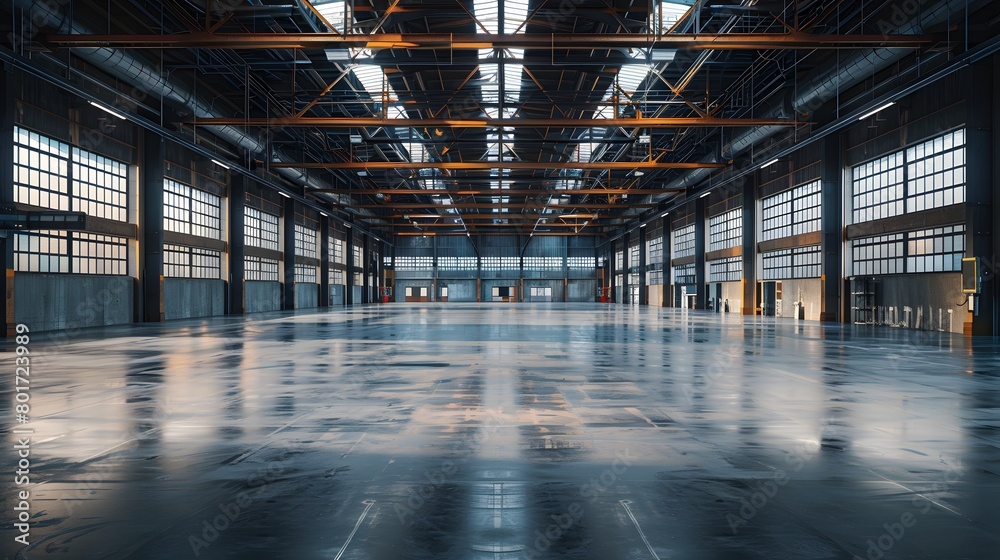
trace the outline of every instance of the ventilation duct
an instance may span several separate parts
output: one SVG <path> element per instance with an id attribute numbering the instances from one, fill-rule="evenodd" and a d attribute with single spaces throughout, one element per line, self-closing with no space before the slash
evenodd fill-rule
<path id="1" fill-rule="evenodd" d="M 142 61 L 125 51 L 102 47 L 90 48 L 74 48 L 74 54 L 119 79 L 143 91 L 163 98 L 188 109 L 197 117 L 206 118 L 224 117 L 211 109 L 208 103 L 198 98 L 184 86 L 173 82 L 160 75 L 156 68 Z M 31 20 L 38 28 L 47 27 L 55 29 L 58 34 L 90 34 L 94 33 L 77 23 L 72 23 L 56 9 L 58 3 L 29 0 L 14 0 L 14 9 L 32 10 Z M 233 145 L 247 150 L 254 154 L 263 154 L 271 161 L 275 161 L 274 156 L 281 162 L 291 161 L 278 150 L 266 155 L 264 144 L 240 129 L 227 125 L 204 125 L 200 127 L 209 131 Z M 308 184 L 318 188 L 333 188 L 326 183 L 313 179 L 309 180 L 303 171 L 292 168 L 277 168 L 277 172 L 295 184 L 302 186 Z M 349 208 L 350 202 L 349 197 L 339 195 L 331 197 Z"/>
<path id="2" fill-rule="evenodd" d="M 762 118 L 789 118 L 796 114 L 811 113 L 835 97 L 839 91 L 850 88 L 900 60 L 908 54 L 907 50 L 882 48 L 871 51 L 856 52 L 845 62 L 830 70 L 816 72 L 805 79 L 797 94 L 788 95 L 763 112 Z M 956 15 L 965 11 L 967 6 L 971 13 L 989 4 L 989 0 L 981 0 L 970 2 L 966 0 L 946 0 L 924 10 L 908 23 L 896 29 L 895 34 L 923 34 L 933 27 L 957 20 Z M 748 131 L 736 137 L 725 146 L 722 153 L 730 160 L 781 131 L 785 127 L 763 126 Z M 669 189 L 682 189 L 695 186 L 708 177 L 712 170 L 706 169 L 696 169 L 678 178 L 665 187 Z M 653 202 L 663 201 L 665 195 L 651 197 Z M 714 156 L 707 161 L 716 163 L 724 158 Z"/>

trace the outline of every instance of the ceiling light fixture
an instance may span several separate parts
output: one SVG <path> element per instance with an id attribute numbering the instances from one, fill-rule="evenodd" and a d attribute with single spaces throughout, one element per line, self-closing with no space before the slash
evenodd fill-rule
<path id="1" fill-rule="evenodd" d="M 706 191 L 700 195 L 699 194 L 699 198 L 703 198 L 708 196 L 711 192 L 710 189 L 709 191 Z"/>
<path id="2" fill-rule="evenodd" d="M 278 195 L 279 194 L 285 198 L 291 198 L 290 195 L 289 195 L 282 191 L 278 191 Z"/>
<path id="3" fill-rule="evenodd" d="M 764 169 L 773 165 L 779 162 L 779 158 L 775 158 L 775 159 L 769 161 L 761 165 L 759 169 Z"/>
<path id="4" fill-rule="evenodd" d="M 862 121 L 869 117 L 873 116 L 883 110 L 895 105 L 895 102 L 889 102 L 859 117 L 859 121 Z"/>
<path id="5" fill-rule="evenodd" d="M 123 120 L 129 120 L 125 116 L 101 104 L 97 103 L 93 101 L 88 101 L 88 103 L 97 108 L 103 111 Z"/>
<path id="6" fill-rule="evenodd" d="M 231 168 L 229 166 L 215 159 L 211 159 L 212 162 L 218 166 L 228 170 Z"/>

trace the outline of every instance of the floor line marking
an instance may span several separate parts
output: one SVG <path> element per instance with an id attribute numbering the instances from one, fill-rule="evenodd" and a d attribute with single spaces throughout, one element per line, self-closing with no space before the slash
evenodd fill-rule
<path id="1" fill-rule="evenodd" d="M 367 433 L 362 433 L 362 434 L 356 442 L 343 454 L 342 454 L 340 458 L 344 458 L 345 457 L 362 441 L 366 434 Z"/>
<path id="2" fill-rule="evenodd" d="M 869 469 L 869 472 L 889 483 L 905 490 L 910 493 L 920 497 L 935 505 L 968 521 L 973 522 L 974 521 L 961 513 L 927 496 L 923 493 L 908 487 L 883 476 Z"/>
<path id="3" fill-rule="evenodd" d="M 628 500 L 620 500 L 620 503 L 623 507 L 636 528 L 640 536 L 647 547 L 648 551 L 655 560 L 660 560 L 660 559 L 648 540 L 635 517 L 631 511 L 628 504 L 632 502 Z"/>
<path id="4" fill-rule="evenodd" d="M 368 504 L 357 521 L 352 531 L 343 545 L 333 560 L 340 560 L 344 554 L 360 526 L 370 510 L 375 504 L 375 500 L 367 500 L 362 502 Z"/>

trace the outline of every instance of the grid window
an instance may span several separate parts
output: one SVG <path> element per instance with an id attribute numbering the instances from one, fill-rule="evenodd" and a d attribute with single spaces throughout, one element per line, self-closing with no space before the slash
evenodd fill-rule
<path id="1" fill-rule="evenodd" d="M 793 277 L 792 256 L 792 251 L 788 249 L 784 250 L 774 251 L 761 254 L 763 266 L 763 280 L 774 280 L 789 279 Z"/>
<path id="2" fill-rule="evenodd" d="M 629 249 L 629 266 L 630 270 L 635 269 L 639 266 L 640 254 L 640 250 L 638 243 L 630 246 Z"/>
<path id="3" fill-rule="evenodd" d="M 313 284 L 318 283 L 317 267 L 311 265 L 301 264 L 295 264 L 294 269 L 296 283 L 311 283 Z"/>
<path id="4" fill-rule="evenodd" d="M 330 270 L 330 285 L 344 285 L 344 271 L 340 270 Z"/>
<path id="5" fill-rule="evenodd" d="M 71 238 L 72 264 L 71 272 L 79 274 L 124 275 L 128 274 L 128 265 L 127 256 L 128 250 L 126 238 L 111 236 L 74 232 Z"/>
<path id="6" fill-rule="evenodd" d="M 563 259 L 560 257 L 544 257 L 531 256 L 527 257 L 524 257 L 524 269 L 529 270 L 557 270 L 562 268 L 563 264 Z"/>
<path id="7" fill-rule="evenodd" d="M 457 271 L 473 271 L 477 269 L 478 262 L 476 257 L 439 257 L 438 262 L 439 269 Z"/>
<path id="8" fill-rule="evenodd" d="M 617 251 L 615 254 L 615 270 L 618 271 L 622 270 L 624 263 L 624 255 L 623 251 Z"/>
<path id="9" fill-rule="evenodd" d="M 695 251 L 695 225 L 692 224 L 687 226 L 677 229 L 672 232 L 672 255 L 676 258 L 680 258 L 694 255 Z"/>
<path id="10" fill-rule="evenodd" d="M 164 273 L 165 277 L 221 279 L 221 252 L 192 247 L 164 244 Z"/>
<path id="11" fill-rule="evenodd" d="M 363 268 L 363 251 L 361 245 L 353 245 L 353 266 L 357 268 Z"/>
<path id="12" fill-rule="evenodd" d="M 14 258 L 15 270 L 19 272 L 70 273 L 69 244 L 69 236 L 68 232 L 48 231 L 28 231 L 13 234 L 14 244 Z"/>
<path id="13" fill-rule="evenodd" d="M 877 160 L 852 167 L 852 182 L 853 222 L 858 223 L 919 211 L 947 206 L 964 202 L 966 194 L 965 155 L 965 130 L 957 130 L 888 155 Z"/>
<path id="14" fill-rule="evenodd" d="M 709 282 L 725 282 L 738 281 L 742 280 L 742 257 L 730 257 L 709 262 Z"/>
<path id="15" fill-rule="evenodd" d="M 72 151 L 73 203 L 73 210 L 85 212 L 89 215 L 122 222 L 128 221 L 128 192 L 127 165 L 100 155 L 74 147 Z"/>
<path id="16" fill-rule="evenodd" d="M 949 272 L 961 270 L 961 260 L 965 253 L 965 225 L 954 226 L 911 232 L 907 234 L 907 246 L 906 271 L 915 273 L 926 272 Z"/>
<path id="17" fill-rule="evenodd" d="M 920 211 L 964 202 L 966 182 L 965 173 L 965 129 L 944 135 L 906 149 L 908 184 L 906 207 L 907 212 Z"/>
<path id="18" fill-rule="evenodd" d="M 13 170 L 14 194 L 16 202 L 55 210 L 70 211 L 69 161 L 70 153 L 69 145 L 18 127 L 14 127 Z"/>
<path id="19" fill-rule="evenodd" d="M 817 245 L 762 253 L 764 280 L 773 280 L 815 278 L 820 277 L 822 273 L 821 267 L 822 259 L 821 246 Z"/>
<path id="20" fill-rule="evenodd" d="M 319 258 L 318 243 L 318 232 L 301 225 L 294 224 L 295 246 L 295 254 L 298 256 L 313 258 Z"/>
<path id="21" fill-rule="evenodd" d="M 662 269 L 659 268 L 648 271 L 648 283 L 651 285 L 662 285 L 663 281 L 663 273 Z"/>
<path id="22" fill-rule="evenodd" d="M 863 276 L 904 273 L 904 238 L 903 234 L 888 235 L 858 239 L 852 241 L 852 252 L 853 274 Z"/>
<path id="23" fill-rule="evenodd" d="M 740 246 L 742 242 L 742 208 L 737 208 L 720 215 L 714 216 L 709 219 L 709 251 L 713 251 Z"/>
<path id="24" fill-rule="evenodd" d="M 245 256 L 245 279 L 257 281 L 279 281 L 279 262 L 276 260 L 253 256 Z"/>
<path id="25" fill-rule="evenodd" d="M 16 126 L 13 132 L 13 177 L 15 201 L 52 210 L 80 211 L 92 216 L 123 222 L 128 221 L 128 165 L 41 135 Z"/>
<path id="26" fill-rule="evenodd" d="M 481 266 L 483 270 L 487 270 L 494 271 L 500 269 L 500 257 L 494 256 L 487 256 L 481 258 Z"/>
<path id="27" fill-rule="evenodd" d="M 168 231 L 193 235 L 215 239 L 221 239 L 221 198 L 169 179 L 164 179 L 164 229 Z"/>
<path id="28" fill-rule="evenodd" d="M 571 269 L 596 269 L 596 261 L 594 257 L 567 257 L 567 266 Z"/>
<path id="29" fill-rule="evenodd" d="M 817 180 L 762 199 L 762 240 L 767 241 L 821 230 L 821 182 Z"/>
<path id="30" fill-rule="evenodd" d="M 330 248 L 330 259 L 333 264 L 346 264 L 344 258 L 344 250 L 346 242 L 340 239 L 331 239 Z"/>
<path id="31" fill-rule="evenodd" d="M 897 152 L 883 157 L 877 160 L 853 167 L 852 187 L 853 216 L 854 224 L 903 214 L 904 178 L 904 161 L 903 152 Z"/>
<path id="32" fill-rule="evenodd" d="M 657 265 L 663 263 L 663 238 L 661 234 L 662 230 L 656 230 L 653 235 L 648 239 L 647 246 L 647 265 Z"/>
<path id="33" fill-rule="evenodd" d="M 431 270 L 433 267 L 433 257 L 427 256 L 397 256 L 395 260 L 395 270 Z"/>
<path id="34" fill-rule="evenodd" d="M 793 265 L 793 278 L 818 278 L 822 276 L 822 255 L 821 246 L 814 246 L 800 247 L 792 249 Z"/>
<path id="35" fill-rule="evenodd" d="M 520 258 L 518 257 L 500 256 L 500 270 L 519 270 L 521 265 Z"/>
<path id="36" fill-rule="evenodd" d="M 684 284 L 696 284 L 696 272 L 694 263 L 693 264 L 685 265 L 673 267 L 674 283 L 679 285 Z"/>
<path id="37" fill-rule="evenodd" d="M 245 207 L 245 222 L 244 226 L 245 236 L 245 242 L 247 246 L 262 248 L 279 251 L 279 220 L 277 216 L 266 213 L 251 207 Z"/>

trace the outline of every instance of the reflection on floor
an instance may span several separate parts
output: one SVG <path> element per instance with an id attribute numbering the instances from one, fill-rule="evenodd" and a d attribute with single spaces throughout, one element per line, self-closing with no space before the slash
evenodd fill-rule
<path id="1" fill-rule="evenodd" d="M 78 332 L 70 341 L 38 334 L 32 339 L 31 559 L 432 559 L 823 559 L 827 558 L 1000 559 L 1000 357 L 997 346 L 951 335 L 596 304 L 392 304 L 318 313 L 276 314 Z M 13 524 L 13 492 L 4 492 L 0 522 Z M 8 474 L 16 470 L 13 451 L 0 458 Z M 3 413 L 12 417 L 10 394 Z"/>

